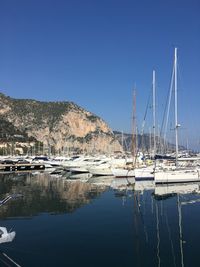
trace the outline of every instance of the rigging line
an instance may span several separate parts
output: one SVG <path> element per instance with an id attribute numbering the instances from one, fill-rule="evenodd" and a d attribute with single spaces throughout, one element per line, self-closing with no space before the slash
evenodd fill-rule
<path id="1" fill-rule="evenodd" d="M 141 144 L 142 150 L 144 153 L 144 129 L 145 127 L 147 114 L 151 97 L 151 91 L 150 89 L 148 99 L 146 107 L 144 116 L 141 129 Z"/>
<path id="2" fill-rule="evenodd" d="M 165 116 L 168 109 L 169 111 L 169 99 L 171 99 L 172 90 L 174 75 L 174 65 L 172 70 L 171 77 L 171 78 L 168 91 L 167 99 L 165 104 L 164 115 L 163 113 L 163 118 L 161 126 L 161 133 L 162 133 L 165 121 Z"/>
<path id="3" fill-rule="evenodd" d="M 149 94 L 147 104 L 145 111 L 145 112 L 142 125 L 142 129 L 141 134 L 145 133 L 144 132 L 144 128 L 146 120 L 147 113 L 149 106 L 151 95 L 151 91 L 149 91 Z"/>
<path id="4" fill-rule="evenodd" d="M 172 93 L 173 89 L 173 85 L 175 73 L 175 67 L 173 67 L 172 76 L 171 78 L 170 91 L 168 102 L 167 113 L 166 121 L 165 122 L 164 137 L 165 139 L 166 137 L 167 128 L 169 119 L 169 114 L 171 103 Z"/>
<path id="5" fill-rule="evenodd" d="M 174 74 L 174 66 L 172 71 L 170 85 L 168 92 L 168 101 L 166 101 L 163 117 L 162 123 L 161 125 L 160 136 L 162 136 L 162 134 L 163 134 L 164 142 L 166 142 L 166 134 L 167 128 L 169 117 L 169 112 L 171 103 L 172 93 L 173 84 Z M 166 120 L 165 118 L 166 115 Z M 167 116 L 166 114 L 167 112 Z M 163 133 L 164 132 L 164 135 Z"/>

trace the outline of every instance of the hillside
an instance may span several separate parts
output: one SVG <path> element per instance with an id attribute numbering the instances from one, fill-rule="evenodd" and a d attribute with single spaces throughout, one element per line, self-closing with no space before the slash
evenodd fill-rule
<path id="1" fill-rule="evenodd" d="M 14 99 L 5 95 L 0 92 L 0 119 L 2 123 L 0 130 L 2 134 L 1 136 L 5 138 L 7 136 L 13 137 L 15 135 L 21 135 L 27 140 L 31 138 L 41 142 L 44 146 L 53 148 L 57 152 L 62 151 L 67 149 L 79 152 L 112 152 L 121 150 L 121 146 L 109 126 L 99 117 L 72 102 L 44 102 L 28 99 Z"/>
<path id="2" fill-rule="evenodd" d="M 147 133 L 142 136 L 143 135 L 139 134 L 137 136 L 137 146 L 139 150 L 147 151 L 151 151 L 153 147 L 153 138 L 152 134 L 150 138 L 150 135 Z M 123 145 L 122 142 L 122 133 L 118 131 L 114 131 L 114 133 L 116 137 L 119 142 L 123 147 L 124 151 L 131 151 L 132 147 L 132 135 L 128 133 L 123 133 Z M 164 143 L 167 148 L 168 152 L 171 151 L 171 152 L 175 151 L 175 145 L 168 142 L 163 142 L 165 141 L 157 136 L 156 137 L 156 143 L 157 151 L 158 153 L 162 153 L 161 149 L 164 147 Z M 179 146 L 180 151 L 181 150 L 185 150 L 185 147 L 183 146 Z"/>

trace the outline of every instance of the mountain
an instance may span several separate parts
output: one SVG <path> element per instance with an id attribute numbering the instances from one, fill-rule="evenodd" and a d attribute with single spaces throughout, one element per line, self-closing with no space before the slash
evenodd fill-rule
<path id="1" fill-rule="evenodd" d="M 140 134 L 139 134 L 133 138 L 138 138 L 137 139 L 137 146 L 139 150 L 148 151 L 149 151 L 153 149 L 153 136 L 147 133 L 146 133 L 142 135 Z M 132 135 L 128 133 L 123 133 L 123 142 L 122 139 L 122 133 L 118 131 L 114 131 L 115 136 L 119 142 L 123 147 L 124 151 L 131 151 L 132 147 Z M 164 142 L 163 138 L 156 136 L 156 144 L 158 152 L 158 153 L 162 153 L 162 151 L 160 151 L 164 146 L 167 147 L 167 151 L 170 152 L 170 151 L 173 152 L 175 151 L 175 145 L 168 142 Z M 183 146 L 179 146 L 179 149 L 181 150 L 185 150 L 187 149 Z"/>
<path id="2" fill-rule="evenodd" d="M 142 149 L 145 151 L 149 151 L 151 146 L 153 146 L 153 138 L 151 135 L 151 139 L 149 134 L 144 134 L 143 136 L 140 134 L 139 134 L 136 136 L 133 137 L 136 138 L 137 145 L 138 149 Z M 118 131 L 114 131 L 114 133 L 117 139 L 121 145 L 123 145 L 123 149 L 126 151 L 131 151 L 132 147 L 132 134 L 127 133 L 123 133 L 123 141 L 122 140 L 122 133 Z M 156 137 L 156 143 L 158 143 L 158 137 Z M 123 142 L 123 144 L 121 143 Z"/>
<path id="3" fill-rule="evenodd" d="M 55 153 L 65 150 L 80 152 L 109 152 L 120 151 L 122 148 L 109 126 L 99 117 L 72 102 L 43 102 L 30 99 L 15 99 L 0 93 L 0 123 L 0 141 L 3 142 L 11 140 L 17 141 L 16 136 L 24 138 L 24 142 L 36 141 L 41 143 L 43 149 L 49 147 L 54 150 Z"/>

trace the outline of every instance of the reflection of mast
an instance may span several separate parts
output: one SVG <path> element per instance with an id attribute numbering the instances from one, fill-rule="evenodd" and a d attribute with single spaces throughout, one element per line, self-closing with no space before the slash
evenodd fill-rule
<path id="1" fill-rule="evenodd" d="M 184 263 L 183 250 L 183 242 L 182 227 L 182 220 L 181 205 L 179 195 L 180 194 L 177 194 L 178 214 L 179 218 L 178 216 L 179 222 L 179 230 L 180 244 L 181 260 L 181 266 L 184 267 Z"/>
<path id="2" fill-rule="evenodd" d="M 136 240 L 136 248 L 137 258 L 136 256 L 137 265 L 135 266 L 140 266 L 140 245 L 139 241 L 140 239 L 139 234 L 138 219 L 139 210 L 138 208 L 138 204 L 136 192 L 134 190 L 134 224 L 135 228 Z"/>
<path id="3" fill-rule="evenodd" d="M 156 201 L 156 220 L 157 224 L 156 222 L 157 236 L 157 255 L 158 263 L 158 267 L 160 267 L 161 262 L 160 259 L 160 242 L 159 227 L 159 220 L 158 209 L 158 205 Z"/>
<path id="4" fill-rule="evenodd" d="M 4 252 L 0 252 L 1 258 L 0 256 L 0 261 L 3 262 L 4 265 L 2 266 L 15 266 L 20 267 L 22 266 L 17 263 L 10 257 L 5 253 Z"/>

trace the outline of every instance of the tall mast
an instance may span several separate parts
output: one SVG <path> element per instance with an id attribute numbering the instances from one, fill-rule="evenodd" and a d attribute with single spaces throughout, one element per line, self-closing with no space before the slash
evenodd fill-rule
<path id="1" fill-rule="evenodd" d="M 136 90 L 133 90 L 133 111 L 132 126 L 132 154 L 134 162 L 135 162 L 136 158 L 136 116 L 135 118 L 136 110 Z"/>
<path id="2" fill-rule="evenodd" d="M 175 130 L 176 146 L 176 168 L 178 165 L 178 126 L 179 128 L 178 119 L 178 109 L 177 92 L 177 48 L 175 48 L 174 65 L 174 83 L 175 99 Z"/>
<path id="3" fill-rule="evenodd" d="M 121 133 L 121 141 L 123 152 L 124 150 L 124 141 L 123 130 Z"/>
<path id="4" fill-rule="evenodd" d="M 153 155 L 155 158 L 156 152 L 156 118 L 155 105 L 156 101 L 155 90 L 156 89 L 155 86 L 155 70 L 153 70 L 153 132 L 154 148 Z"/>

